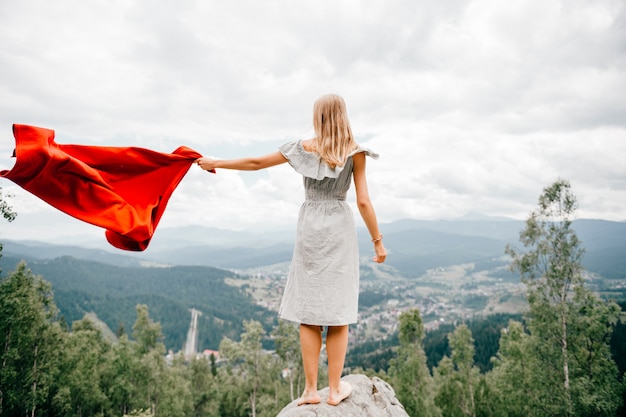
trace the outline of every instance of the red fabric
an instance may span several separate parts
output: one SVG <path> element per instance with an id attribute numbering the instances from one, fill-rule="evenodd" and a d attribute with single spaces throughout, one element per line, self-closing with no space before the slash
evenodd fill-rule
<path id="1" fill-rule="evenodd" d="M 106 237 L 109 243 L 120 249 L 138 251 L 146 250 L 171 195 L 189 169 L 194 160 L 202 156 L 197 152 L 184 146 L 176 149 L 171 155 L 137 147 L 115 147 L 55 144 L 53 130 L 24 125 L 12 125 L 16 143 L 16 162 L 13 169 L 0 171 L 0 176 L 9 179 L 56 208 L 76 218 L 106 229 Z"/>

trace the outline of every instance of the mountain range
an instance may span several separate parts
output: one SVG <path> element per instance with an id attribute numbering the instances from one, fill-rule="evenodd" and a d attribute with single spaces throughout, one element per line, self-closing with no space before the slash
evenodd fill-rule
<path id="1" fill-rule="evenodd" d="M 238 338 L 244 320 L 257 319 L 269 328 L 276 323 L 276 313 L 258 305 L 241 286 L 228 285 L 227 280 L 246 280 L 245 269 L 289 264 L 295 234 L 289 231 L 278 231 L 273 233 L 237 232 L 198 226 L 194 227 L 159 230 L 146 252 L 124 252 L 108 246 L 104 240 L 73 244 L 70 237 L 59 242 L 4 241 L 0 267 L 4 274 L 14 269 L 18 262 L 25 260 L 32 271 L 52 283 L 55 300 L 65 320 L 69 323 L 93 312 L 114 331 L 131 333 L 137 304 L 148 304 L 151 318 L 161 323 L 168 348 L 180 349 L 184 343 L 190 319 L 189 309 L 194 308 L 204 312 L 199 322 L 200 346 L 217 349 L 222 337 Z M 358 229 L 362 260 L 361 264 L 362 280 L 378 279 L 381 272 L 396 279 L 417 280 L 430 269 L 462 264 L 473 263 L 476 270 L 503 270 L 509 261 L 503 252 L 507 244 L 522 250 L 518 234 L 524 227 L 524 222 L 506 219 L 481 218 L 444 221 L 403 220 L 381 225 L 389 260 L 381 267 L 368 260 L 373 254 L 369 235 L 363 227 Z M 583 219 L 575 221 L 573 226 L 586 252 L 582 265 L 589 271 L 606 280 L 626 280 L 626 223 Z"/>
<path id="2" fill-rule="evenodd" d="M 104 240 L 87 242 L 81 241 L 80 246 L 72 245 L 72 238 L 59 239 L 64 242 L 4 241 L 4 254 L 30 259 L 51 259 L 64 255 L 122 266 L 171 265 L 193 265 L 238 270 L 289 262 L 292 251 L 295 231 L 277 231 L 272 233 L 247 231 L 234 231 L 198 226 L 189 226 L 178 228 L 165 228 L 157 231 L 148 249 L 144 252 L 124 252 L 108 246 Z M 503 264 L 509 262 L 503 257 L 506 244 L 524 250 L 519 241 L 519 233 L 525 226 L 523 221 L 500 218 L 480 217 L 474 216 L 469 219 L 429 221 L 415 220 L 401 220 L 381 225 L 384 235 L 385 245 L 389 253 L 386 265 L 398 275 L 407 278 L 419 277 L 432 268 L 471 262 L 482 262 L 500 259 Z M 626 278 L 626 222 L 581 219 L 574 221 L 573 226 L 586 252 L 583 262 L 585 268 L 608 279 Z M 358 228 L 360 251 L 364 259 L 373 253 L 369 236 L 365 228 Z"/>

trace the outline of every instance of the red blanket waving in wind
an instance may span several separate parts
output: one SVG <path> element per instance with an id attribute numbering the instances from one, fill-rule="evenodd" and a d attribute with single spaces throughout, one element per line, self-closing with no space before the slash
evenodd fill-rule
<path id="1" fill-rule="evenodd" d="M 71 145 L 62 145 L 54 143 L 54 130 L 24 125 L 13 125 L 16 146 L 15 155 L 17 160 L 13 169 L 0 171 L 0 176 L 11 180 L 56 208 L 83 221 L 105 228 L 107 240 L 115 247 L 126 250 L 142 251 L 147 247 L 171 195 L 195 160 L 202 155 L 189 148 L 181 146 L 171 154 L 161 153 L 142 148 Z"/>

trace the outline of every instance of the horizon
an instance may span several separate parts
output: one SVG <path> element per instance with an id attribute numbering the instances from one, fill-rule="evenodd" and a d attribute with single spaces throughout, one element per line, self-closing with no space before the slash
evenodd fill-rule
<path id="1" fill-rule="evenodd" d="M 45 243 L 55 245 L 64 244 L 56 241 L 66 239 L 73 243 L 66 243 L 71 246 L 81 243 L 93 245 L 97 247 L 108 248 L 123 253 L 127 252 L 115 248 L 109 245 L 104 236 L 105 229 L 86 223 L 59 212 L 59 214 L 70 218 L 74 224 L 72 227 L 61 229 L 53 228 L 45 233 L 41 233 L 41 229 L 35 229 L 26 234 L 19 224 L 15 224 L 19 218 L 19 214 L 13 223 L 4 223 L 0 228 L 0 241 L 28 242 Z M 292 225 L 286 225 L 281 228 L 268 229 L 263 227 L 255 228 L 228 228 L 211 225 L 191 224 L 179 226 L 170 226 L 159 224 L 153 236 L 153 241 L 158 240 L 165 234 L 171 235 L 173 231 L 180 230 L 182 234 L 190 229 L 213 230 L 228 233 L 244 234 L 248 232 L 255 235 L 271 232 L 278 233 L 295 233 L 296 227 L 295 221 Z M 456 218 L 426 219 L 402 218 L 380 223 L 384 235 L 384 225 L 392 225 L 403 222 L 477 222 L 484 221 L 507 222 L 516 222 L 523 223 L 527 219 L 519 219 L 501 216 L 490 216 L 472 212 Z M 614 220 L 594 218 L 575 217 L 572 221 L 597 221 L 624 224 L 626 220 Z M 357 230 L 366 230 L 366 226 L 357 220 L 356 226 Z M 177 240 L 184 241 L 186 237 L 182 235 Z"/>

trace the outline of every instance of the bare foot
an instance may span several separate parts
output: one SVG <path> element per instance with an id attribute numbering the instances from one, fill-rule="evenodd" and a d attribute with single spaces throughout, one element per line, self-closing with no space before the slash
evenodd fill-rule
<path id="1" fill-rule="evenodd" d="M 348 383 L 340 380 L 340 384 L 338 392 L 329 391 L 329 396 L 327 402 L 330 405 L 336 406 L 340 403 L 350 395 L 352 391 L 352 386 Z"/>
<path id="2" fill-rule="evenodd" d="M 297 404 L 298 406 L 306 404 L 317 404 L 321 402 L 321 399 L 317 391 L 310 393 L 312 392 L 305 391 L 302 395 L 298 400 Z"/>

